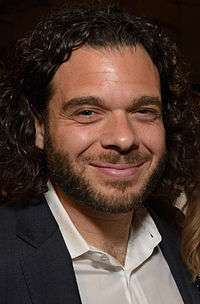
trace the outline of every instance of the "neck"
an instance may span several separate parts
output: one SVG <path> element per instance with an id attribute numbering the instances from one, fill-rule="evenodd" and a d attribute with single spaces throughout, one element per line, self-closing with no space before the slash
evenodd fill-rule
<path id="1" fill-rule="evenodd" d="M 69 215 L 73 223 L 81 234 L 88 244 L 93 246 L 109 254 L 114 257 L 124 266 L 126 254 L 129 235 L 132 218 L 132 211 L 126 213 L 114 214 L 108 214 L 101 212 L 94 211 L 89 208 L 80 206 L 67 198 L 63 193 L 56 189 L 56 191 L 62 204 Z"/>

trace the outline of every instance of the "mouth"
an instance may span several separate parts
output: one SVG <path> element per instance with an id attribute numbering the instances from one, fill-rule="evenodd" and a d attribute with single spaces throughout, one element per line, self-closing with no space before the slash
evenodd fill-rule
<path id="1" fill-rule="evenodd" d="M 96 169 L 101 173 L 108 176 L 115 178 L 127 178 L 135 176 L 137 174 L 144 163 L 144 162 L 136 164 L 116 164 L 108 163 L 97 162 L 89 164 Z"/>

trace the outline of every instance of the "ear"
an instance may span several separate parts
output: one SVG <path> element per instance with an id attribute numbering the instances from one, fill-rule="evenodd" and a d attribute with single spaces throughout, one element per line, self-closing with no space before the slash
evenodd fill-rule
<path id="1" fill-rule="evenodd" d="M 44 124 L 43 122 L 38 120 L 38 118 L 35 118 L 35 125 L 36 133 L 35 144 L 38 148 L 43 149 L 44 147 Z"/>

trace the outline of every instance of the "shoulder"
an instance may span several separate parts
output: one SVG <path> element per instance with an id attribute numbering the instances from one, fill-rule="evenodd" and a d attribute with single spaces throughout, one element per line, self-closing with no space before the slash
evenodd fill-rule
<path id="1" fill-rule="evenodd" d="M 156 205 L 157 203 L 153 206 L 153 204 L 148 205 L 154 207 L 148 209 L 162 237 L 162 240 L 159 246 L 165 259 L 166 260 L 179 290 L 184 300 L 184 303 L 200 303 L 200 296 L 196 287 L 193 281 L 191 275 L 183 262 L 181 255 L 181 227 L 178 223 L 177 216 L 179 217 L 179 210 L 173 206 L 169 209 L 165 209 L 166 212 L 163 212 L 164 210 L 163 206 Z M 159 203 L 162 204 L 162 202 Z"/>
<path id="2" fill-rule="evenodd" d="M 43 196 L 40 197 L 27 199 L 28 200 L 24 200 L 11 204 L 5 204 L 1 206 L 0 207 L 0 238 L 1 240 L 6 239 L 13 237 L 13 235 L 16 235 L 16 231 L 17 223 L 20 219 L 23 214 L 25 213 L 30 214 L 31 219 L 31 215 L 36 208 L 33 207 L 40 206 L 45 200 Z M 28 212 L 26 211 L 29 210 Z"/>

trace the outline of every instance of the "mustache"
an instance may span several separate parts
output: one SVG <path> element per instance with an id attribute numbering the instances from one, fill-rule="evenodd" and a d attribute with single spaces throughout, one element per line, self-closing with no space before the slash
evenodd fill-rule
<path id="1" fill-rule="evenodd" d="M 124 155 L 120 154 L 116 152 L 111 152 L 107 153 L 104 153 L 97 156 L 85 156 L 82 160 L 88 163 L 89 162 L 94 162 L 98 161 L 107 163 L 116 164 L 126 164 L 137 165 L 145 162 L 151 159 L 151 156 L 148 154 L 144 154 L 137 152 L 132 152 L 128 154 Z"/>

